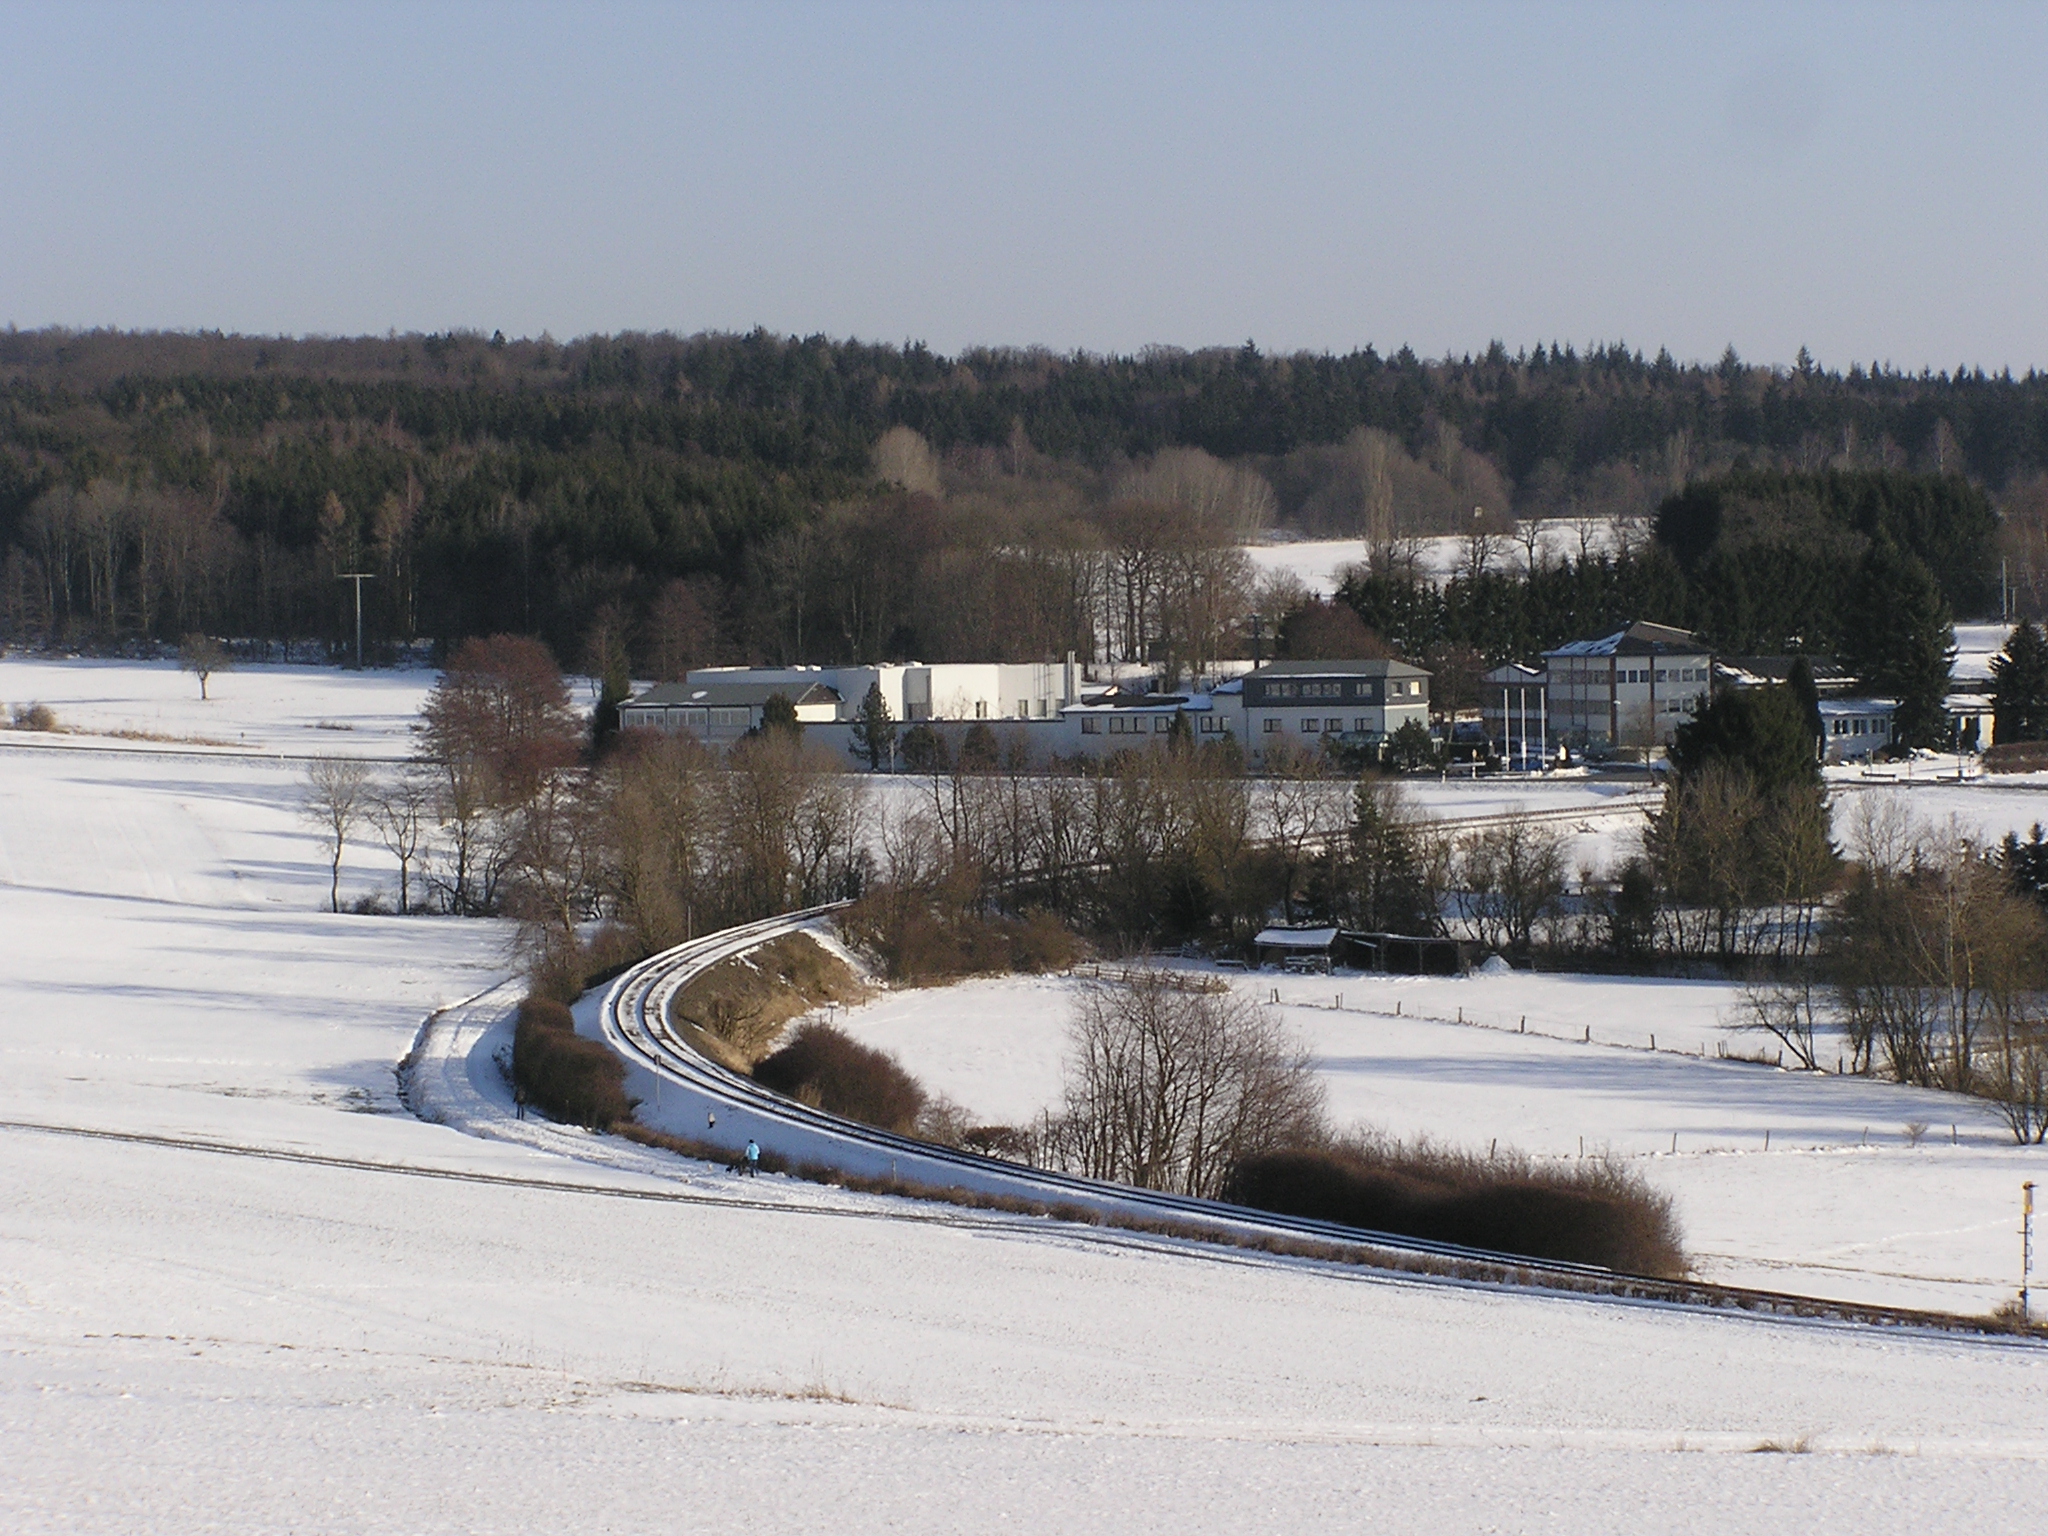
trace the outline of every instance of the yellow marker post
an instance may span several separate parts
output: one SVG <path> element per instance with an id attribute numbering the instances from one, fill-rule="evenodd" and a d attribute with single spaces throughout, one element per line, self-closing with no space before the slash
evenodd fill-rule
<path id="1" fill-rule="evenodd" d="M 2023 1260 L 2022 1283 L 2019 1296 L 2021 1320 L 2023 1324 L 2029 1321 L 2029 1290 L 2032 1250 L 2032 1220 L 2034 1207 L 2033 1194 L 2035 1186 L 2032 1181 L 2023 1182 Z"/>

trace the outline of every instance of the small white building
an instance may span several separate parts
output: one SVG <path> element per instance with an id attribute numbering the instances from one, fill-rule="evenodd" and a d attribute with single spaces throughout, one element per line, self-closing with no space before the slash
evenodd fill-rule
<path id="1" fill-rule="evenodd" d="M 1994 744 L 1996 717 L 1996 700 L 1993 694 L 1955 690 L 1944 698 L 1944 709 L 1954 741 L 1967 751 L 1977 751 Z"/>
<path id="2" fill-rule="evenodd" d="M 1538 771 L 1545 766 L 1548 754 L 1547 673 L 1524 664 L 1511 662 L 1483 674 L 1479 690 L 1480 710 L 1490 753 L 1500 759 L 1512 771 Z"/>
<path id="3" fill-rule="evenodd" d="M 1890 746 L 1894 736 L 1893 719 L 1897 706 L 1894 700 L 1869 698 L 1828 698 L 1820 701 L 1818 706 L 1822 723 L 1822 753 L 1824 761 L 1831 763 L 1860 761 L 1875 756 Z"/>

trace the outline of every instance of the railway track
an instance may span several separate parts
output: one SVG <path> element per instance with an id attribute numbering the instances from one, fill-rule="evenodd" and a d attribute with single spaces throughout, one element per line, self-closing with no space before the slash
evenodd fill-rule
<path id="1" fill-rule="evenodd" d="M 1017 1208 L 1125 1228 L 1379 1267 L 1746 1314 L 1993 1335 L 2015 1334 L 2002 1320 L 1611 1271 L 1298 1218 L 1019 1165 L 886 1132 L 784 1098 L 700 1054 L 671 1022 L 673 998 L 699 972 L 780 936 L 820 924 L 836 907 L 824 906 L 744 925 L 686 943 L 629 969 L 613 983 L 600 1006 L 600 1029 L 634 1074 L 628 1088 L 642 1099 L 641 1119 L 736 1157 L 751 1138 L 810 1177 L 872 1181 L 938 1200 L 1018 1202 Z"/>

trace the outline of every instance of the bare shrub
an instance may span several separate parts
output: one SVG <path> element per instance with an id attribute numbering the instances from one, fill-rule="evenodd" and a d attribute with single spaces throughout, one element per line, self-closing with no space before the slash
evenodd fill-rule
<path id="1" fill-rule="evenodd" d="M 890 980 L 912 984 L 934 984 L 970 975 L 1055 972 L 1069 968 L 1086 953 L 1082 940 L 1053 914 L 1037 909 L 1019 918 L 985 915 L 914 890 L 885 886 L 872 891 L 839 916 L 838 927 L 848 942 L 879 960 Z"/>
<path id="2" fill-rule="evenodd" d="M 1324 1090 L 1305 1048 L 1286 1031 L 1277 1014 L 1223 988 L 1202 987 L 1166 971 L 1140 970 L 1087 987 L 1075 1007 L 1062 1108 L 1041 1124 L 1039 1155 L 1050 1166 L 1149 1188 L 1214 1197 L 1233 1164 L 1263 1152 L 1324 1138 Z"/>
<path id="3" fill-rule="evenodd" d="M 1820 999 L 1809 975 L 1795 981 L 1747 986 L 1744 990 L 1742 1006 L 1743 1028 L 1774 1036 L 1794 1057 L 1800 1066 L 1811 1071 L 1818 1067 L 1819 1007 Z"/>
<path id="4" fill-rule="evenodd" d="M 888 1053 L 862 1044 L 829 1025 L 813 1021 L 800 1026 L 787 1044 L 755 1065 L 754 1077 L 766 1087 L 834 1114 L 905 1135 L 916 1130 L 928 1098 L 922 1086 Z"/>
<path id="5" fill-rule="evenodd" d="M 1992 850 L 1951 822 L 1917 828 L 1853 870 L 1828 933 L 1826 949 L 1835 1008 L 1861 1066 L 1879 1065 L 1903 1083 L 1984 1094 L 2017 1107 L 2030 1125 L 2029 1080 L 2041 1070 L 2032 1060 L 2040 1028 L 2040 998 L 2048 973 L 2048 922 L 2037 903 L 2017 893 Z"/>
<path id="6" fill-rule="evenodd" d="M 577 1036 L 570 1011 L 563 1003 L 530 997 L 520 1005 L 515 1032 L 513 1063 L 514 1083 L 525 1099 L 554 1119 L 602 1132 L 631 1119 L 636 1102 L 624 1092 L 625 1066 L 604 1044 Z"/>
<path id="7" fill-rule="evenodd" d="M 1596 1159 L 1542 1165 L 1518 1153 L 1486 1158 L 1430 1144 L 1359 1136 L 1328 1147 L 1277 1150 L 1239 1159 L 1232 1169 L 1223 1198 L 1259 1209 L 1373 1230 L 1550 1260 L 1591 1264 L 1627 1273 L 1672 1277 L 1687 1271 L 1672 1202 L 1619 1162 Z"/>
<path id="8" fill-rule="evenodd" d="M 52 709 L 40 702 L 13 705 L 10 712 L 12 728 L 19 730 L 49 732 L 57 729 L 57 717 Z"/>
<path id="9" fill-rule="evenodd" d="M 755 1062 L 772 1046 L 790 1020 L 827 1004 L 850 1005 L 865 999 L 868 990 L 845 962 L 806 933 L 789 933 L 697 972 L 676 996 L 671 1006 L 674 1018 L 697 1027 L 731 1046 L 744 1062 Z"/>

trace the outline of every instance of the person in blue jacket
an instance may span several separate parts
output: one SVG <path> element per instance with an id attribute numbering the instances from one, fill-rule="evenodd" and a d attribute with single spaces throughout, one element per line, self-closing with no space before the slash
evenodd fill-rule
<path id="1" fill-rule="evenodd" d="M 750 1137 L 745 1148 L 746 1172 L 748 1176 L 757 1176 L 760 1156 L 760 1149 L 758 1143 Z"/>

